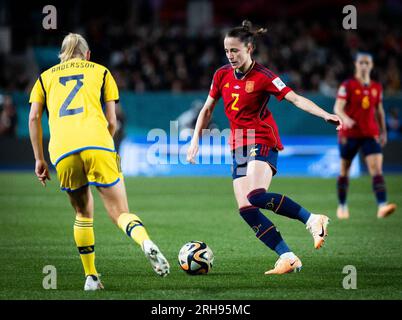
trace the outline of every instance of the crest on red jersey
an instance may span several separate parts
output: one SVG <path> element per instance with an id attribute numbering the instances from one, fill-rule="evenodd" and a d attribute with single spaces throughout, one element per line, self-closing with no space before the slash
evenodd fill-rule
<path id="1" fill-rule="evenodd" d="M 376 97 L 378 93 L 377 89 L 373 88 L 371 91 L 372 96 L 375 97 Z"/>
<path id="2" fill-rule="evenodd" d="M 256 82 L 252 81 L 246 81 L 245 90 L 248 93 L 250 93 L 254 91 L 254 83 Z"/>

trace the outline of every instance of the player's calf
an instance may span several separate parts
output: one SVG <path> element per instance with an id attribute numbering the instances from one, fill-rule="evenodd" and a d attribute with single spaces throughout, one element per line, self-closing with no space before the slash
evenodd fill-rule
<path id="1" fill-rule="evenodd" d="M 309 218 L 311 213 L 291 199 L 281 194 L 266 192 L 266 190 L 262 188 L 256 189 L 250 192 L 247 196 L 248 199 L 251 204 L 256 207 L 270 210 L 277 214 L 285 216 L 292 219 L 296 219 L 300 221 L 305 224 Z"/>
<path id="2" fill-rule="evenodd" d="M 281 235 L 274 225 L 257 207 L 252 206 L 248 206 L 240 209 L 239 211 L 241 216 L 245 221 L 253 230 L 257 238 L 261 241 L 268 247 L 279 255 L 286 253 L 291 251 L 283 239 Z"/>

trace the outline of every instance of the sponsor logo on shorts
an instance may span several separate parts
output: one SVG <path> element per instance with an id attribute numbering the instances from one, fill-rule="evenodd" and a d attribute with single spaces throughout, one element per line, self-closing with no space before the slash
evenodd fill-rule
<path id="1" fill-rule="evenodd" d="M 253 157 L 257 156 L 258 147 L 254 147 L 256 148 L 252 148 L 250 151 L 250 156 Z"/>

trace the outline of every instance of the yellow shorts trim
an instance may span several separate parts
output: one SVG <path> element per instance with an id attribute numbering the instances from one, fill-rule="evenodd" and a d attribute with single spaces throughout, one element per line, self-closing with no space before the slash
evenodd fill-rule
<path id="1" fill-rule="evenodd" d="M 91 149 L 88 149 L 72 154 L 60 160 L 56 166 L 57 175 L 60 182 L 60 188 L 64 191 L 72 192 L 89 185 L 93 185 L 103 187 L 109 187 L 115 185 L 121 180 L 123 180 L 123 176 L 121 172 L 120 162 L 120 158 L 117 152 L 113 152 L 104 150 Z"/>

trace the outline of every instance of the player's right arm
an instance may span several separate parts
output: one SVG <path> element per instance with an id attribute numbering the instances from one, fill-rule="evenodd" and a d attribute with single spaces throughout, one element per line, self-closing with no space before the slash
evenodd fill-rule
<path id="1" fill-rule="evenodd" d="M 337 97 L 334 107 L 334 113 L 340 117 L 343 121 L 344 126 L 348 129 L 353 127 L 355 123 L 355 121 L 346 114 L 344 110 L 346 104 L 346 100 L 338 98 Z"/>
<path id="2" fill-rule="evenodd" d="M 195 127 L 193 136 L 191 141 L 190 146 L 187 152 L 187 161 L 193 164 L 195 163 L 195 157 L 197 154 L 199 147 L 199 139 L 202 134 L 202 130 L 206 128 L 211 120 L 213 111 L 216 104 L 221 95 L 220 85 L 222 74 L 218 70 L 214 74 L 208 97 L 205 103 L 198 116 Z"/>
<path id="3" fill-rule="evenodd" d="M 211 120 L 213 111 L 216 104 L 216 100 L 209 95 L 205 103 L 198 116 L 195 127 L 193 136 L 191 141 L 190 146 L 187 152 L 187 161 L 193 164 L 195 163 L 195 157 L 198 151 L 199 147 L 199 139 L 202 134 L 202 130 L 206 128 Z"/>
<path id="4" fill-rule="evenodd" d="M 41 122 L 43 111 L 43 103 L 36 102 L 32 102 L 29 117 L 29 130 L 30 138 L 32 146 L 34 152 L 35 162 L 35 173 L 38 179 L 42 184 L 44 186 L 46 186 L 46 180 L 50 180 L 50 175 L 47 162 L 44 157 L 42 138 L 42 127 Z"/>
<path id="5" fill-rule="evenodd" d="M 42 138 L 42 123 L 41 125 L 42 115 L 44 110 L 44 106 L 46 102 L 46 94 L 43 82 L 41 75 L 36 82 L 31 92 L 30 99 L 31 107 L 29 117 L 29 130 L 30 138 L 32 146 L 34 152 L 35 162 L 35 173 L 38 179 L 44 187 L 46 184 L 46 179 L 50 180 L 50 176 L 48 166 L 44 156 Z"/>
<path id="6" fill-rule="evenodd" d="M 351 128 L 355 125 L 355 121 L 351 118 L 345 113 L 345 108 L 347 101 L 348 95 L 347 82 L 343 82 L 345 83 L 342 83 L 338 90 L 337 96 L 334 107 L 334 113 L 342 119 L 344 127 L 348 129 Z"/>

